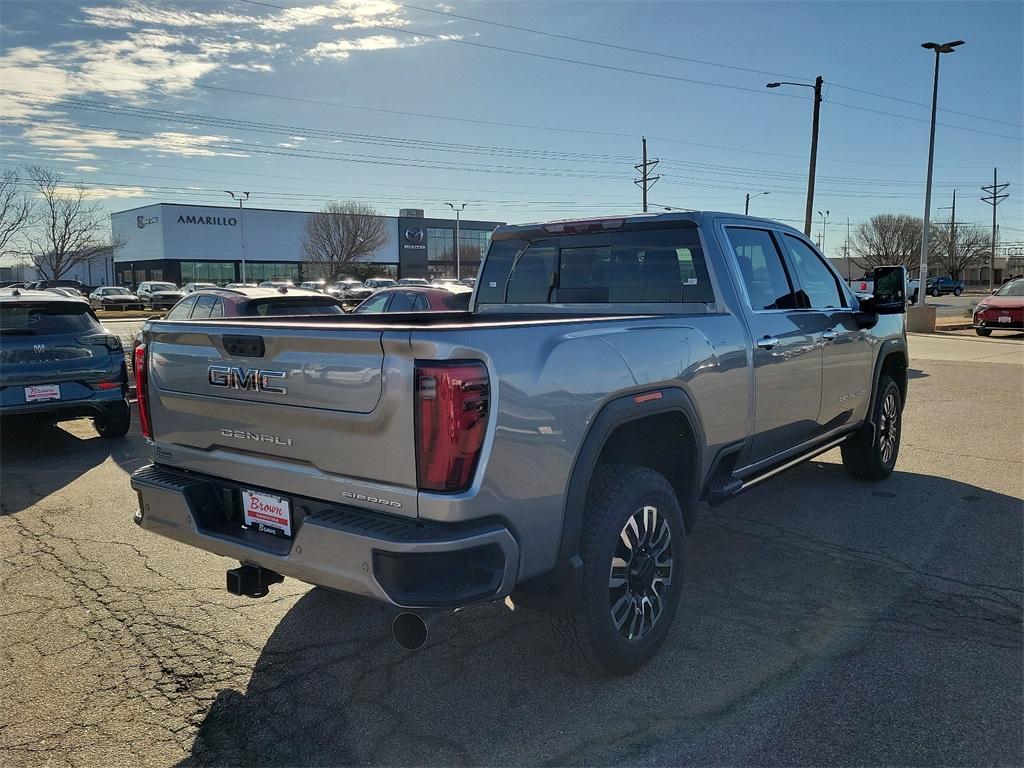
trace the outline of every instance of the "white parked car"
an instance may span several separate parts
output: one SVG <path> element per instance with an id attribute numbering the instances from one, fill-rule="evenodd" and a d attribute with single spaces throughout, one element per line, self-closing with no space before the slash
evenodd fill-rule
<path id="1" fill-rule="evenodd" d="M 205 282 L 191 282 L 182 287 L 183 293 L 187 295 L 196 291 L 214 289 L 218 287 L 215 283 Z"/>

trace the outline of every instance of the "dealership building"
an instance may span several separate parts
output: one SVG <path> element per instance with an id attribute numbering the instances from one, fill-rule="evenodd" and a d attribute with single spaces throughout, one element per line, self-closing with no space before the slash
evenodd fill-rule
<path id="1" fill-rule="evenodd" d="M 113 267 L 117 284 L 134 285 L 146 280 L 164 280 L 181 285 L 190 282 L 213 282 L 222 284 L 241 281 L 244 254 L 246 282 L 288 278 L 296 282 L 316 277 L 315 270 L 303 257 L 303 235 L 310 216 L 323 215 L 315 212 L 212 206 L 199 206 L 160 203 L 111 214 L 111 228 L 116 246 Z M 383 217 L 388 239 L 375 253 L 359 261 L 377 277 L 456 277 L 456 220 L 425 218 L 421 209 L 401 209 L 398 216 Z M 459 259 L 462 277 L 474 277 L 495 227 L 504 222 L 462 220 L 459 229 Z"/>

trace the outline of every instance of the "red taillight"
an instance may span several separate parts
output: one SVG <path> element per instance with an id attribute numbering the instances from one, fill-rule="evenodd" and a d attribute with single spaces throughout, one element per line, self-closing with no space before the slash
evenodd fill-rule
<path id="1" fill-rule="evenodd" d="M 133 365 L 141 432 L 144 438 L 153 439 L 148 400 L 148 378 L 146 344 L 141 344 L 134 350 L 134 361 Z"/>
<path id="2" fill-rule="evenodd" d="M 465 490 L 471 484 L 485 434 L 489 404 L 489 382 L 486 367 L 480 362 L 421 362 L 416 364 L 416 440 L 418 485 L 421 490 L 452 492 Z"/>
<path id="3" fill-rule="evenodd" d="M 94 385 L 100 390 L 106 390 L 117 389 L 122 386 L 122 382 L 101 382 Z"/>

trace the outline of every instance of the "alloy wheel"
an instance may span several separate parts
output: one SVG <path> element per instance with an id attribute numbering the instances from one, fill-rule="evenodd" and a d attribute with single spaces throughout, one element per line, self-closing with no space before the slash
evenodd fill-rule
<path id="1" fill-rule="evenodd" d="M 882 464 L 888 465 L 894 456 L 899 426 L 899 417 L 895 393 L 890 391 L 886 396 L 883 403 L 879 429 L 879 447 Z"/>
<path id="2" fill-rule="evenodd" d="M 628 640 L 635 640 L 649 633 L 662 614 L 673 574 L 673 543 L 668 518 L 660 514 L 657 507 L 648 505 L 638 510 L 628 518 L 621 531 L 612 559 L 609 576 L 609 608 L 614 624 L 621 635 Z"/>

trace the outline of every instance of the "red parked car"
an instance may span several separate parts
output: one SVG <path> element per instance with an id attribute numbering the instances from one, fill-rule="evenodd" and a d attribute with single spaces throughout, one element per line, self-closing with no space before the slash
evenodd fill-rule
<path id="1" fill-rule="evenodd" d="M 973 318 L 973 325 L 978 335 L 989 336 L 993 330 L 1005 330 L 1024 331 L 1024 278 L 1012 280 L 1004 284 L 990 296 L 983 299 L 975 308 Z"/>
<path id="2" fill-rule="evenodd" d="M 451 290 L 444 288 L 425 286 L 406 285 L 380 290 L 362 302 L 353 312 L 358 314 L 375 313 L 465 311 L 469 309 L 469 301 L 472 291 L 467 288 L 460 290 Z"/>
<path id="3" fill-rule="evenodd" d="M 175 320 L 246 316 L 283 316 L 325 314 L 343 314 L 342 306 L 336 298 L 316 291 L 284 286 L 276 287 L 252 287 L 203 289 L 190 294 L 180 301 L 168 312 L 166 319 Z"/>

